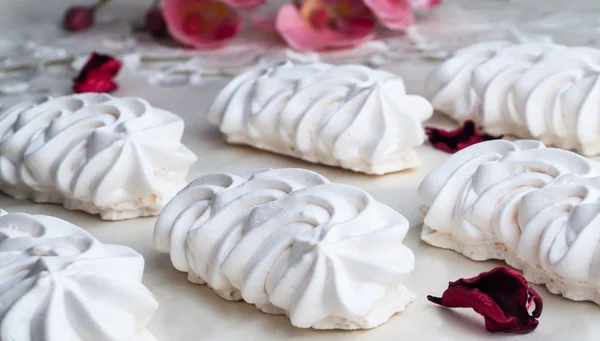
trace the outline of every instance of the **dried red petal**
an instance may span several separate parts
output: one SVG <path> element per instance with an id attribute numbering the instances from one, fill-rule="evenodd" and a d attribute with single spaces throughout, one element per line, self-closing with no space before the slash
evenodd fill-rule
<path id="1" fill-rule="evenodd" d="M 469 279 L 460 279 L 454 282 L 450 282 L 448 289 L 444 292 L 441 298 L 431 296 L 427 296 L 429 301 L 450 308 L 471 308 L 484 317 L 486 329 L 491 332 L 522 333 L 528 333 L 536 329 L 543 307 L 543 302 L 540 296 L 529 286 L 525 277 L 515 270 L 503 267 L 499 267 Z M 534 303 L 536 308 L 530 314 L 529 310 Z"/>
<path id="2" fill-rule="evenodd" d="M 63 20 L 63 26 L 66 30 L 71 31 L 77 31 L 82 30 L 88 28 L 92 26 L 94 22 L 94 7 L 75 6 L 68 9 L 65 14 Z"/>
<path id="3" fill-rule="evenodd" d="M 504 136 L 494 136 L 486 134 L 481 134 L 477 131 L 475 123 L 471 120 L 466 120 L 460 128 L 450 131 L 432 127 L 426 127 L 425 131 L 428 137 L 428 141 L 432 144 L 434 148 L 442 150 L 449 153 L 455 153 L 467 147 L 477 143 L 489 140 L 498 139 L 502 138 Z"/>
<path id="4" fill-rule="evenodd" d="M 93 53 L 88 60 L 78 75 L 74 80 L 73 90 L 77 93 L 88 92 L 111 92 L 118 88 L 118 84 L 113 81 L 113 78 L 117 75 L 120 70 L 122 65 L 121 61 L 109 55 L 105 55 L 97 53 Z"/>

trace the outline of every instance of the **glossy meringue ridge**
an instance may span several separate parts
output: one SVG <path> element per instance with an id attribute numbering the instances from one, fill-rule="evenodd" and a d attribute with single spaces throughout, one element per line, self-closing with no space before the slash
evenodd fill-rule
<path id="1" fill-rule="evenodd" d="M 588 300 L 600 304 L 600 263 L 595 255 L 600 253 L 600 164 L 565 150 L 545 147 L 541 142 L 525 140 L 514 142 L 499 140 L 480 143 L 456 153 L 428 174 L 419 187 L 421 209 L 425 217 L 421 239 L 437 247 L 451 249 L 477 261 L 492 259 L 504 260 L 510 265 L 523 271 L 526 278 L 532 282 L 546 285 L 550 291 L 573 300 Z"/>
<path id="2" fill-rule="evenodd" d="M 36 102 L 23 103 L 8 109 L 0 114 L 0 190 L 17 199 L 30 199 L 43 203 L 59 203 L 69 209 L 82 210 L 92 214 L 99 214 L 103 219 L 117 220 L 158 214 L 167 201 L 186 185 L 185 177 L 196 156 L 180 143 L 185 123 L 177 116 L 164 110 L 154 108 L 145 100 L 138 98 L 117 98 L 106 94 L 88 93 L 54 98 L 43 98 Z"/>
<path id="3" fill-rule="evenodd" d="M 254 67 L 235 78 L 220 92 L 209 110 L 208 119 L 221 130 L 229 143 L 249 145 L 261 149 L 302 159 L 306 161 L 340 167 L 370 174 L 382 174 L 419 166 L 420 162 L 414 148 L 422 144 L 425 137 L 422 122 L 431 116 L 433 109 L 430 103 L 422 97 L 407 94 L 403 80 L 390 73 L 358 65 L 335 66 L 323 63 L 295 64 L 291 62 L 277 62 Z"/>
<path id="4" fill-rule="evenodd" d="M 547 43 L 526 43 L 520 44 L 498 41 L 472 45 L 455 53 L 451 58 L 432 71 L 426 82 L 426 91 L 435 109 L 460 122 L 471 118 L 487 132 L 494 135 L 508 134 L 523 138 L 532 138 L 562 148 L 576 150 L 588 156 L 600 154 L 600 119 L 598 115 L 598 99 L 600 95 L 600 50 L 586 47 L 569 47 Z"/>
<path id="5" fill-rule="evenodd" d="M 408 230 L 408 221 L 400 214 L 375 200 L 365 192 L 352 186 L 331 183 L 318 174 L 303 169 L 280 169 L 276 170 L 257 170 L 241 174 L 210 174 L 193 181 L 167 205 L 157 220 L 154 236 L 156 250 L 169 253 L 173 264 L 179 271 L 187 272 L 189 281 L 205 284 L 226 300 L 245 300 L 267 314 L 287 314 L 294 326 L 303 328 L 332 329 L 350 329 L 373 328 L 387 321 L 394 314 L 402 311 L 417 297 L 401 284 L 403 278 L 414 268 L 414 255 L 402 242 Z"/>
<path id="6" fill-rule="evenodd" d="M 59 340 L 70 341 L 151 341 L 155 338 L 145 329 L 158 305 L 154 297 L 141 283 L 144 265 L 143 257 L 126 246 L 102 244 L 82 229 L 58 218 L 0 211 L 0 340 L 41 341 Z"/>

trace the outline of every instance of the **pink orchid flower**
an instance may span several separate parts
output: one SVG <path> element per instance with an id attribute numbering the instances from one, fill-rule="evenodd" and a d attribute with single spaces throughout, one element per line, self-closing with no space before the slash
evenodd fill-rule
<path id="1" fill-rule="evenodd" d="M 163 0 L 162 4 L 164 16 L 168 28 L 171 35 L 176 41 L 189 46 L 202 49 L 207 48 L 214 48 L 222 46 L 242 29 L 243 20 L 239 12 L 225 3 L 217 0 Z"/>
<path id="2" fill-rule="evenodd" d="M 265 29 L 274 28 L 291 47 L 298 50 L 314 50 L 354 46 L 373 38 L 375 23 L 372 12 L 365 6 L 362 0 L 301 0 L 300 2 L 288 3 L 281 6 L 274 18 L 264 15 L 255 16 L 252 21 L 259 27 Z"/>
<path id="3" fill-rule="evenodd" d="M 414 24 L 415 20 L 413 9 L 418 8 L 429 8 L 441 5 L 442 0 L 364 0 L 365 5 L 371 9 L 382 24 L 386 27 L 393 30 L 402 30 Z"/>

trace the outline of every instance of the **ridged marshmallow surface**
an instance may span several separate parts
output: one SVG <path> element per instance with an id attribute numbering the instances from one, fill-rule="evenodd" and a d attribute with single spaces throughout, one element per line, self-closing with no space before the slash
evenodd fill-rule
<path id="1" fill-rule="evenodd" d="M 425 216 L 422 239 L 435 246 L 452 249 L 474 260 L 503 259 L 509 264 L 522 270 L 529 281 L 546 285 L 553 292 L 575 300 L 591 300 L 600 304 L 600 255 L 600 165 L 567 150 L 547 148 L 540 142 L 525 140 L 514 142 L 503 140 L 495 140 L 474 145 L 461 151 L 450 157 L 427 176 L 419 187 L 420 204 Z"/>
<path id="2" fill-rule="evenodd" d="M 155 339 L 145 329 L 158 305 L 152 294 L 141 284 L 144 262 L 142 256 L 126 246 L 102 244 L 79 227 L 54 217 L 16 213 L 8 214 L 1 210 L 0 215 L 0 341 L 151 341 Z"/>
<path id="3" fill-rule="evenodd" d="M 459 51 L 430 74 L 426 83 L 427 93 L 435 109 L 440 111 L 459 121 L 473 119 L 490 134 L 509 134 L 524 138 L 533 138 L 561 148 L 576 150 L 586 155 L 600 155 L 600 116 L 598 112 L 600 105 L 600 50 L 583 47 L 572 47 L 543 43 L 516 44 L 502 41 L 476 44 Z"/>
<path id="4" fill-rule="evenodd" d="M 168 204 L 157 220 L 154 236 L 155 247 L 161 252 L 170 252 L 172 262 L 177 269 L 187 273 L 190 280 L 197 283 L 206 283 L 220 296 L 229 300 L 244 300 L 269 314 L 288 314 L 293 325 L 301 328 L 336 329 L 372 328 L 385 322 L 395 313 L 403 311 L 417 297 L 401 284 L 404 277 L 414 268 L 414 254 L 402 243 L 408 228 L 408 221 L 400 214 L 375 200 L 365 192 L 352 186 L 331 183 L 318 174 L 303 169 L 280 169 L 276 170 L 257 170 L 242 174 L 211 174 L 194 181 Z"/>
<path id="5" fill-rule="evenodd" d="M 117 98 L 104 94 L 89 93 L 55 98 L 46 98 L 39 101 L 17 105 L 0 114 L 0 189 L 11 196 L 21 199 L 30 198 L 37 202 L 62 203 L 66 208 L 82 210 L 94 214 L 100 214 L 103 219 L 117 220 L 158 214 L 164 205 L 186 184 L 185 177 L 196 156 L 180 143 L 184 127 L 183 121 L 176 115 L 153 107 L 141 98 Z"/>
<path id="6" fill-rule="evenodd" d="M 337 166 L 364 173 L 381 174 L 416 167 L 421 163 L 413 148 L 422 144 L 425 136 L 422 124 L 433 112 L 431 104 L 421 96 L 407 95 L 402 79 L 390 73 L 358 65 L 335 66 L 322 63 L 296 64 L 289 62 L 280 62 L 253 68 L 233 79 L 218 95 L 209 111 L 209 120 L 220 129 L 230 143 L 250 145 L 262 149 L 303 159 L 311 162 Z"/>

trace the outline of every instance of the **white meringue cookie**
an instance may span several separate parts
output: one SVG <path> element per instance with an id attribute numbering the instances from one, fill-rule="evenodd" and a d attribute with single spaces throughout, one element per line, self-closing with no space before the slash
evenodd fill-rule
<path id="1" fill-rule="evenodd" d="M 117 220 L 158 214 L 164 205 L 186 184 L 185 177 L 191 164 L 196 160 L 196 156 L 180 143 L 184 127 L 183 121 L 175 115 L 153 107 L 144 100 L 136 98 L 117 98 L 104 94 L 89 93 L 41 100 L 35 103 L 24 103 L 4 111 L 0 116 L 0 190 L 18 199 L 30 198 L 37 202 L 62 203 L 66 208 L 83 210 L 93 214 L 99 213 L 103 219 Z"/>
<path id="2" fill-rule="evenodd" d="M 414 268 L 414 255 L 402 242 L 408 230 L 408 221 L 400 214 L 375 200 L 365 192 L 352 186 L 331 183 L 318 174 L 303 169 L 282 169 L 278 170 L 260 170 L 240 175 L 224 174 L 211 174 L 194 181 L 167 204 L 157 221 L 154 235 L 155 247 L 161 252 L 170 252 L 173 264 L 180 271 L 188 272 L 188 278 L 195 283 L 206 283 L 222 297 L 229 300 L 245 300 L 268 314 L 288 314 L 293 325 L 301 328 L 334 329 L 350 329 L 373 328 L 387 321 L 393 314 L 404 310 L 417 297 L 401 284 L 402 278 Z"/>
<path id="3" fill-rule="evenodd" d="M 510 265 L 522 270 L 529 281 L 546 285 L 553 292 L 575 300 L 591 300 L 600 304 L 600 234 L 597 224 L 600 219 L 600 164 L 565 150 L 545 148 L 541 142 L 522 140 L 514 143 L 504 140 L 494 140 L 473 145 L 453 155 L 430 173 L 423 181 L 419 188 L 420 201 L 425 215 L 422 239 L 435 246 L 452 249 L 474 260 L 503 259 Z"/>
<path id="4" fill-rule="evenodd" d="M 421 97 L 407 94 L 402 79 L 390 73 L 358 65 L 335 66 L 322 63 L 296 64 L 289 62 L 280 62 L 252 68 L 231 81 L 216 98 L 209 112 L 209 120 L 220 129 L 230 143 L 245 144 L 266 150 L 303 159 L 307 161 L 341 167 L 364 173 L 381 174 L 417 167 L 420 162 L 413 148 L 423 143 L 425 135 L 421 123 L 432 115 L 433 109 L 428 101 Z"/>
<path id="5" fill-rule="evenodd" d="M 600 155 L 600 118 L 597 113 L 600 95 L 600 50 L 581 47 L 572 47 L 543 43 L 514 44 L 507 42 L 491 42 L 471 46 L 459 51 L 430 74 L 426 83 L 427 94 L 436 109 L 459 121 L 473 119 L 487 132 L 493 134 L 509 134 L 524 138 L 534 138 L 545 143 L 568 149 L 574 149 L 586 155 Z"/>
<path id="6" fill-rule="evenodd" d="M 15 213 L 11 214 L 1 211 L 0 218 L 0 341 L 56 341 L 111 341 L 154 340 L 145 329 L 158 305 L 152 294 L 141 284 L 144 262 L 143 257 L 128 247 L 117 245 L 104 245 L 80 228 L 58 218 Z"/>

